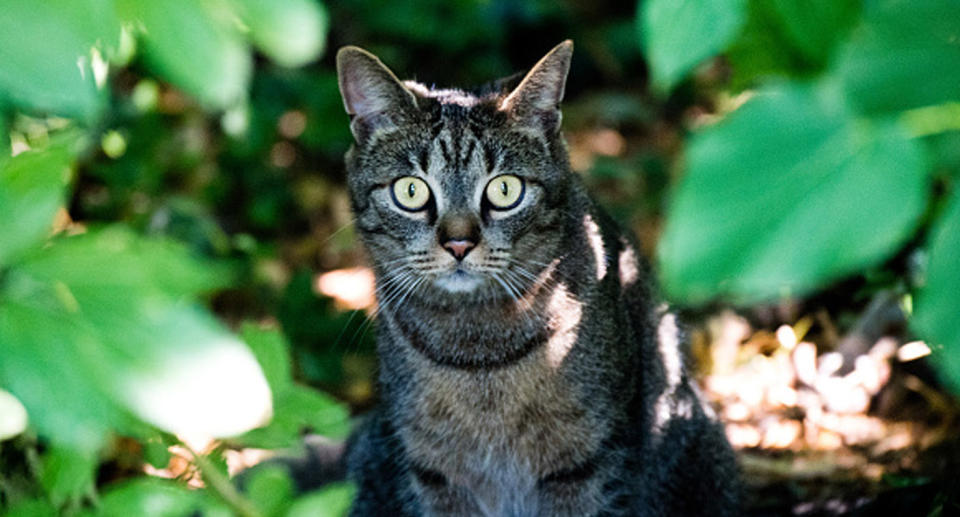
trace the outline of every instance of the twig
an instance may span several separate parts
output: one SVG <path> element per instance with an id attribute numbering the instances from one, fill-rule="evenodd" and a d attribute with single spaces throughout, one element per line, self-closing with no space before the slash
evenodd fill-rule
<path id="1" fill-rule="evenodd" d="M 202 477 L 210 489 L 240 517 L 263 517 L 253 504 L 239 492 L 229 479 L 220 472 L 206 457 L 187 447 L 200 471 Z"/>
<path id="2" fill-rule="evenodd" d="M 843 364 L 838 373 L 843 374 L 853 370 L 856 358 L 868 352 L 871 346 L 883 336 L 892 332 L 896 333 L 902 331 L 906 324 L 906 317 L 900 305 L 900 294 L 893 289 L 885 289 L 876 293 L 868 306 L 850 331 L 840 342 L 837 347 L 843 358 Z"/>

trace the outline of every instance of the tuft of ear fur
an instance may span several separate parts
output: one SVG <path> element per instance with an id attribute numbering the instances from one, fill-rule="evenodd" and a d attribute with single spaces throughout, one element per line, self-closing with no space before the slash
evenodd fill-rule
<path id="1" fill-rule="evenodd" d="M 517 87 L 500 102 L 500 109 L 523 121 L 532 118 L 536 120 L 551 119 L 559 126 L 559 106 L 564 94 L 565 84 L 570 65 L 573 49 L 573 41 L 566 40 L 555 47 L 530 70 Z"/>
<path id="2" fill-rule="evenodd" d="M 338 51 L 336 59 L 339 87 L 346 111 L 355 121 L 374 129 L 379 126 L 395 122 L 396 116 L 417 109 L 416 97 L 401 82 L 376 56 L 367 51 L 355 46 L 345 46 Z M 352 123 L 351 128 L 358 139 L 360 127 Z"/>

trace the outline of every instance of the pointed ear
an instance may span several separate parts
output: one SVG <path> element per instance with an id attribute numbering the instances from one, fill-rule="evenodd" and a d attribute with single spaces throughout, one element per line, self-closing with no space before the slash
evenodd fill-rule
<path id="1" fill-rule="evenodd" d="M 535 120 L 552 119 L 559 128 L 559 105 L 563 97 L 566 79 L 569 70 L 573 47 L 572 40 L 566 40 L 555 47 L 530 70 L 520 83 L 500 104 L 500 109 L 521 120 L 533 119 Z"/>
<path id="2" fill-rule="evenodd" d="M 405 114 L 417 109 L 417 99 L 376 56 L 358 47 L 346 46 L 338 51 L 336 58 L 339 87 L 346 111 L 354 120 L 351 124 L 355 137 L 360 138 L 357 125 L 365 125 L 372 129 L 388 124 L 395 124 Z"/>

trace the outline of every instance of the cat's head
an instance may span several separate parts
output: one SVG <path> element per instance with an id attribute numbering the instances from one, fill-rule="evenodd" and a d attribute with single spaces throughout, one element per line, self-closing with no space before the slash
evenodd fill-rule
<path id="1" fill-rule="evenodd" d="M 426 296 L 466 299 L 517 298 L 533 284 L 537 276 L 558 257 L 570 174 L 566 150 L 560 132 L 560 104 L 572 53 L 572 43 L 568 40 L 554 48 L 519 81 L 503 80 L 475 94 L 459 90 L 430 89 L 414 82 L 402 82 L 373 55 L 357 47 L 342 47 L 337 56 L 338 81 L 356 144 L 347 155 L 348 180 L 358 231 L 375 265 L 381 297 Z"/>

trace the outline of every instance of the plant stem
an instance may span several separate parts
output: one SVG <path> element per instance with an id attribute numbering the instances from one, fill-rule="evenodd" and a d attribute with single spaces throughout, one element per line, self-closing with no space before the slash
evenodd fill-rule
<path id="1" fill-rule="evenodd" d="M 263 517 L 254 505 L 238 491 L 228 478 L 221 473 L 206 457 L 189 448 L 195 462 L 199 468 L 202 476 L 208 488 L 216 494 L 222 501 L 228 505 L 235 514 L 241 517 Z"/>

